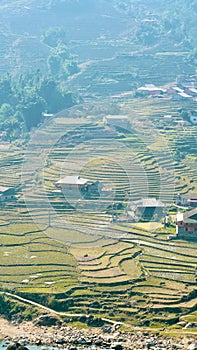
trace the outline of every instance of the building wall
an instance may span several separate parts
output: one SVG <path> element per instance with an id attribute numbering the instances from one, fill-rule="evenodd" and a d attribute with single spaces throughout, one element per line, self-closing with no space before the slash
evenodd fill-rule
<path id="1" fill-rule="evenodd" d="M 4 201 L 12 199 L 14 199 L 14 195 L 0 195 L 0 201 Z"/>
<path id="2" fill-rule="evenodd" d="M 82 187 L 83 189 L 83 186 L 74 185 L 68 184 L 63 184 L 65 185 L 61 185 L 61 190 L 65 196 L 66 198 L 66 196 L 71 197 L 76 196 L 80 196 L 80 191 Z"/>
<path id="3" fill-rule="evenodd" d="M 197 124 L 197 116 L 192 116 L 191 115 L 190 120 L 193 124 Z"/>
<path id="4" fill-rule="evenodd" d="M 61 190 L 65 196 L 71 197 L 76 196 L 80 196 L 85 194 L 86 193 L 90 194 L 98 191 L 99 192 L 101 191 L 102 187 L 102 183 L 99 182 L 99 181 L 91 184 L 83 185 L 67 184 L 63 184 L 60 186 Z"/>
<path id="5" fill-rule="evenodd" d="M 11 188 L 7 190 L 0 194 L 0 199 L 1 203 L 3 201 L 10 200 L 15 198 L 15 192 L 13 188 Z"/>
<path id="6" fill-rule="evenodd" d="M 176 229 L 176 231 L 178 238 L 191 239 L 197 239 L 197 226 L 196 228 L 193 232 L 188 229 L 188 231 L 186 231 L 184 226 L 178 226 L 177 224 Z"/>
<path id="7" fill-rule="evenodd" d="M 197 200 L 193 201 L 195 200 L 191 201 L 188 202 L 191 207 L 193 208 L 197 208 Z"/>

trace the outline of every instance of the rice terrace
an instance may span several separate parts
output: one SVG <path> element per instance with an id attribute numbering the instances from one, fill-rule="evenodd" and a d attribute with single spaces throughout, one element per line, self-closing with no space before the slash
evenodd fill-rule
<path id="1" fill-rule="evenodd" d="M 72 313 L 86 313 L 101 317 L 109 317 L 114 320 L 130 322 L 134 325 L 153 326 L 172 325 L 181 319 L 189 321 L 196 319 L 196 270 L 197 262 L 195 242 L 181 239 L 169 239 L 170 234 L 175 236 L 176 199 L 177 193 L 185 193 L 196 190 L 195 185 L 196 164 L 191 157 L 179 162 L 172 155 L 174 143 L 183 138 L 196 138 L 196 129 L 191 126 L 189 130 L 181 129 L 176 140 L 173 129 L 161 130 L 148 119 L 148 114 L 156 113 L 157 101 L 148 106 L 143 99 L 138 103 L 125 99 L 124 103 L 119 103 L 119 119 L 123 115 L 128 117 L 130 125 L 129 129 L 104 125 L 102 117 L 111 112 L 106 103 L 86 104 L 66 110 L 44 122 L 33 134 L 28 147 L 22 151 L 18 147 L 1 148 L 1 177 L 5 186 L 14 186 L 16 191 L 16 201 L 1 202 L 1 272 L 0 276 L 1 288 L 35 300 L 40 299 L 39 295 L 43 295 L 41 300 L 47 305 L 54 305 L 55 309 Z M 54 185 L 62 177 L 76 174 L 94 181 L 101 181 L 105 188 L 105 197 L 85 199 L 82 195 L 78 198 L 68 197 Z M 171 223 L 165 227 L 161 220 L 155 215 L 150 223 L 145 220 L 134 220 L 129 214 L 131 202 L 143 197 L 159 198 L 164 202 L 166 215 L 170 215 Z M 168 103 L 162 101 L 166 114 L 168 114 Z M 147 114 L 142 115 L 143 104 Z M 51 296 L 56 296 L 55 304 Z"/>
<path id="2" fill-rule="evenodd" d="M 66 323 L 85 329 L 92 326 L 103 327 L 110 322 L 114 328 L 109 336 L 116 336 L 116 326 L 122 331 L 151 331 L 163 335 L 196 336 L 197 324 L 197 98 L 196 2 L 192 0 L 159 1 L 155 0 L 45 0 L 5 0 L 0 3 L 1 26 L 0 73 L 0 330 L 2 317 L 18 325 L 52 312 Z M 109 349 L 123 350 L 123 345 Z"/>

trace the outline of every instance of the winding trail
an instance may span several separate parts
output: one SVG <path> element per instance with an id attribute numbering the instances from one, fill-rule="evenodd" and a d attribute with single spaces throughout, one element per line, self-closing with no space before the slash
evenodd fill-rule
<path id="1" fill-rule="evenodd" d="M 91 316 L 87 314 L 73 314 L 69 313 L 61 312 L 56 311 L 41 304 L 30 300 L 19 296 L 8 292 L 0 292 L 0 294 L 5 295 L 12 298 L 16 299 L 25 303 L 28 304 L 35 306 L 47 311 L 47 312 L 56 314 L 61 316 L 72 317 L 81 317 L 85 316 L 86 317 Z M 131 326 L 122 322 L 118 322 L 107 318 L 100 318 L 105 322 L 110 323 L 114 325 L 122 325 Z"/>

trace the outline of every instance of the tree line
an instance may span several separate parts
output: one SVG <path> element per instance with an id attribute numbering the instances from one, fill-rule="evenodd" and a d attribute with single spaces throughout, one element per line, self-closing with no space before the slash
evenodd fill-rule
<path id="1" fill-rule="evenodd" d="M 10 74 L 1 77 L 0 82 L 0 134 L 3 134 L 7 141 L 12 141 L 23 137 L 30 131 L 32 127 L 36 127 L 41 121 L 43 112 L 50 113 L 55 113 L 63 109 L 68 108 L 77 103 L 78 97 L 66 88 L 66 82 L 69 76 L 79 71 L 76 59 L 70 52 L 66 44 L 66 39 L 65 32 L 62 28 L 56 27 L 46 29 L 41 38 L 41 41 L 50 47 L 50 54 L 46 59 L 46 71 L 44 72 L 39 68 L 35 70 L 31 66 L 29 72 L 25 71 L 22 74 L 14 76 Z"/>

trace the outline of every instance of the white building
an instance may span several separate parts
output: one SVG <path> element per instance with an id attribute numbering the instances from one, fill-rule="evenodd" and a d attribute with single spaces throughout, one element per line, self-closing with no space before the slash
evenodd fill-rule
<path id="1" fill-rule="evenodd" d="M 100 192 L 102 188 L 102 184 L 98 181 L 94 181 L 77 176 L 73 175 L 75 176 L 67 176 L 64 178 L 55 183 L 56 188 L 61 189 L 61 190 L 65 195 L 73 197 L 73 196 L 77 196 L 81 194 L 87 194 L 98 193 Z"/>

